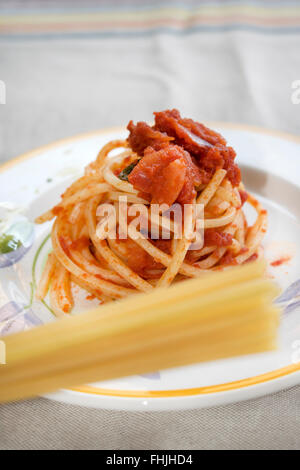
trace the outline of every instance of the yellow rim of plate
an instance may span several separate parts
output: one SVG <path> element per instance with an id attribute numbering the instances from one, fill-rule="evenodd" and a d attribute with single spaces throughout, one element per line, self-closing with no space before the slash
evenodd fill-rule
<path id="1" fill-rule="evenodd" d="M 163 390 L 146 391 L 140 390 L 124 390 L 104 389 L 89 385 L 69 388 L 70 391 L 88 394 L 107 396 L 133 398 L 159 398 L 182 397 L 198 395 L 210 394 L 235 390 L 268 382 L 300 371 L 300 362 L 266 373 L 256 376 L 236 381 L 216 385 L 192 388 L 185 389 Z M 123 131 L 125 127 L 113 127 L 81 134 L 68 138 L 40 147 L 35 150 L 26 153 L 5 163 L 0 166 L 0 174 L 24 161 L 35 157 L 46 151 L 50 150 L 65 144 L 72 143 L 101 135 L 105 135 L 110 133 Z M 206 123 L 212 127 L 219 127 L 237 130 L 248 131 L 281 138 L 287 140 L 300 144 L 300 137 L 287 133 L 248 125 L 215 121 Z"/>

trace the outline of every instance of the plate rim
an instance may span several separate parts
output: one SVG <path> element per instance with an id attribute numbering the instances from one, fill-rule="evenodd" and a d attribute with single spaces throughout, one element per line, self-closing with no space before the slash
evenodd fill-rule
<path id="1" fill-rule="evenodd" d="M 87 139 L 93 137 L 110 133 L 123 131 L 127 129 L 123 126 L 110 126 L 112 127 L 102 128 L 97 130 L 76 134 L 72 136 L 56 140 L 56 141 L 40 146 L 34 149 L 19 155 L 5 162 L 0 164 L 0 173 L 3 173 L 22 162 L 35 157 L 44 152 L 69 143 Z M 204 121 L 205 125 L 213 127 L 221 127 L 229 129 L 245 131 L 267 135 L 298 143 L 300 144 L 300 137 L 291 133 L 280 131 L 259 126 L 245 124 L 232 122 L 214 121 Z"/>
<path id="2" fill-rule="evenodd" d="M 87 396 L 96 396 L 116 398 L 128 398 L 135 399 L 140 398 L 157 399 L 164 399 L 168 398 L 177 399 L 190 397 L 203 396 L 225 393 L 246 389 L 256 386 L 269 383 L 288 376 L 300 376 L 300 363 L 296 363 L 266 373 L 227 383 L 185 389 L 159 390 L 119 390 L 102 388 L 90 385 L 86 385 L 75 387 L 71 387 L 58 393 L 62 393 L 69 392 Z M 29 160 L 45 152 L 69 143 L 85 140 L 94 137 L 124 131 L 125 126 L 114 126 L 78 134 L 73 136 L 57 140 L 53 142 L 24 153 L 1 164 L 0 165 L 0 175 L 27 160 Z M 258 126 L 232 122 L 212 121 L 205 121 L 205 124 L 212 127 L 218 127 L 235 130 L 256 133 L 278 138 L 300 144 L 300 136 L 289 133 L 266 128 Z"/>

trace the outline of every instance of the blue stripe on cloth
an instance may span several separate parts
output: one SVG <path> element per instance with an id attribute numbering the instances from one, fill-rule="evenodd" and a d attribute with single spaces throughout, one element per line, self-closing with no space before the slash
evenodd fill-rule
<path id="1" fill-rule="evenodd" d="M 239 24 L 230 24 L 232 25 L 210 26 L 206 26 L 204 25 L 181 29 L 178 29 L 170 27 L 162 27 L 139 31 L 107 31 L 60 33 L 32 33 L 24 34 L 20 33 L 0 34 L 0 40 L 42 40 L 83 39 L 89 39 L 98 38 L 102 39 L 121 38 L 132 38 L 147 37 L 162 34 L 176 35 L 181 36 L 200 33 L 223 33 L 240 31 L 245 32 L 257 33 L 271 35 L 300 34 L 300 26 L 293 27 L 270 27 Z"/>
<path id="2" fill-rule="evenodd" d="M 300 6 L 299 0 L 209 0 L 193 0 L 188 4 L 188 0 L 184 1 L 169 1 L 145 2 L 141 0 L 120 3 L 111 1 L 105 4 L 101 2 L 101 6 L 98 2 L 88 5 L 88 2 L 84 2 L 85 5 L 61 1 L 48 3 L 44 2 L 48 6 L 43 6 L 43 1 L 33 2 L 33 6 L 27 4 L 26 8 L 22 7 L 18 1 L 14 8 L 0 3 L 0 10 L 1 14 L 14 15 L 30 15 L 34 13 L 38 14 L 49 13 L 59 13 L 70 14 L 74 13 L 112 11 L 127 13 L 139 11 L 156 10 L 158 11 L 167 8 L 180 8 L 186 10 L 191 10 L 198 9 L 202 7 L 215 7 L 222 6 L 231 7 L 235 6 L 239 7 L 243 6 L 247 7 L 256 6 L 266 9 L 279 8 L 285 9 L 290 6 L 291 7 Z"/>

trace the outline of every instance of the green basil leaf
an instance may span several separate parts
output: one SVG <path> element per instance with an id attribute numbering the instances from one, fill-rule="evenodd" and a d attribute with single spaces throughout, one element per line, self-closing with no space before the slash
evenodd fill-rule
<path id="1" fill-rule="evenodd" d="M 118 177 L 122 180 L 127 181 L 128 181 L 128 177 L 136 165 L 138 164 L 139 160 L 137 160 L 133 162 L 121 171 Z"/>
<path id="2" fill-rule="evenodd" d="M 4 234 L 0 236 L 0 252 L 1 254 L 5 254 L 16 250 L 23 244 L 12 235 L 11 235 Z"/>

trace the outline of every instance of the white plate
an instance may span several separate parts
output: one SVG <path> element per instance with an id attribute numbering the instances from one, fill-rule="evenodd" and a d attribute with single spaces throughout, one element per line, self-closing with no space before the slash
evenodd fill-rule
<path id="1" fill-rule="evenodd" d="M 284 294 L 282 305 L 284 309 L 280 331 L 280 349 L 275 352 L 223 360 L 156 372 L 142 376 L 136 376 L 64 390 L 47 396 L 52 399 L 91 407 L 129 410 L 169 410 L 212 406 L 251 398 L 274 392 L 300 383 L 300 225 L 299 221 L 300 171 L 300 140 L 294 137 L 236 125 L 212 123 L 211 126 L 221 132 L 236 150 L 247 188 L 257 195 L 269 212 L 269 230 L 264 243 L 267 260 L 271 262 L 283 257 L 290 258 L 288 262 L 276 267 L 270 266 L 269 271 L 282 287 Z M 0 335 L 23 330 L 54 319 L 47 305 L 34 300 L 33 292 L 36 278 L 40 275 L 45 258 L 51 246 L 47 238 L 52 224 L 37 226 L 32 225 L 34 218 L 57 202 L 63 189 L 82 173 L 83 167 L 95 158 L 100 148 L 110 139 L 125 138 L 126 132 L 121 129 L 110 129 L 68 139 L 34 151 L 4 165 L 0 170 L 0 202 L 13 203 L 15 208 L 24 207 L 23 216 L 12 210 L 9 224 L 23 239 L 25 248 L 20 249 L 12 255 L 0 256 Z M 92 306 L 94 301 L 87 301 L 80 291 L 77 295 L 77 310 Z M 4 210 L 0 203 L 0 217 Z"/>

